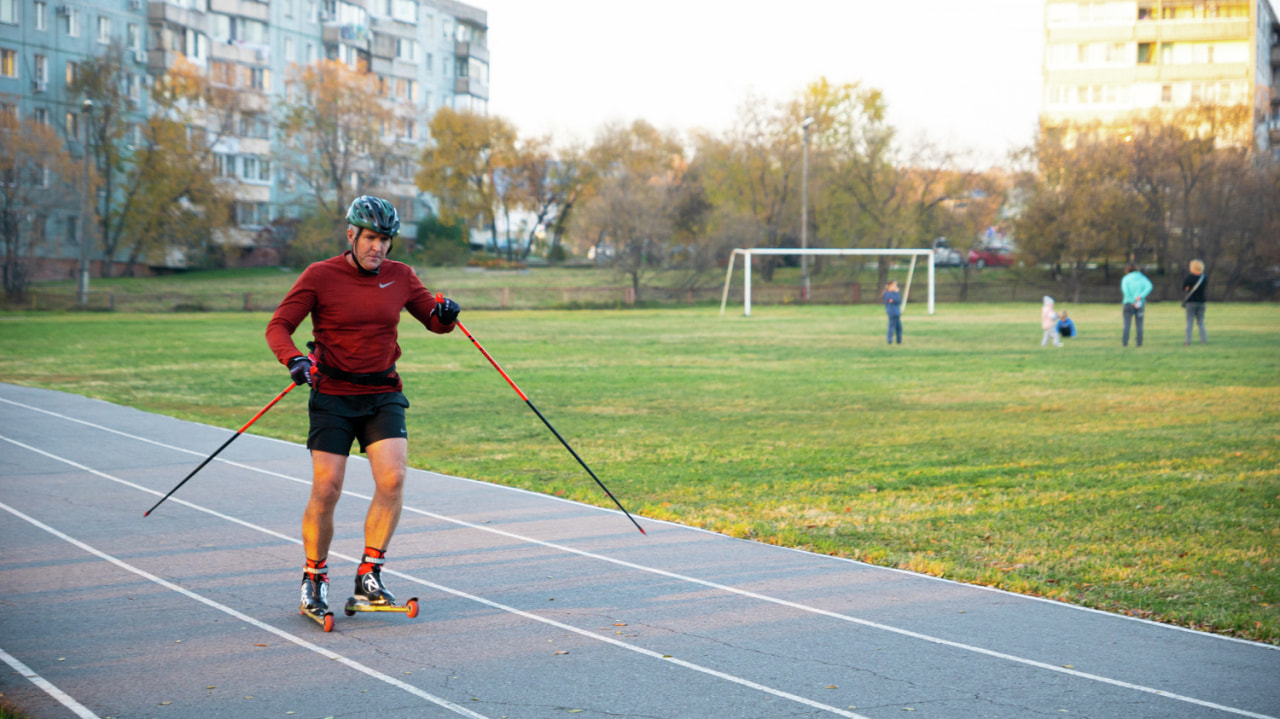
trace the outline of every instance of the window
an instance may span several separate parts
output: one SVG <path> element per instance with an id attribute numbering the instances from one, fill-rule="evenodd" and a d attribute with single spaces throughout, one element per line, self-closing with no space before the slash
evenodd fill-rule
<path id="1" fill-rule="evenodd" d="M 285 58 L 286 62 L 292 63 L 296 62 L 294 39 L 290 36 L 286 36 L 284 39 L 284 44 Z"/>
<path id="2" fill-rule="evenodd" d="M 18 24 L 17 13 L 17 0 L 0 0 L 0 23 L 13 24 Z"/>
<path id="3" fill-rule="evenodd" d="M 71 61 L 67 61 L 65 71 L 65 81 L 68 86 L 70 86 L 74 84 L 78 76 L 78 63 Z"/>
<path id="4" fill-rule="evenodd" d="M 109 44 L 111 40 L 111 22 L 109 17 L 99 16 L 97 19 L 97 42 L 101 44 Z"/>
<path id="5" fill-rule="evenodd" d="M 265 92 L 270 90 L 270 71 L 264 68 L 250 67 L 246 69 L 246 86 L 252 89 Z"/>
<path id="6" fill-rule="evenodd" d="M 219 177 L 234 177 L 235 156 L 227 154 L 218 153 L 214 154 L 215 175 Z"/>
<path id="7" fill-rule="evenodd" d="M 17 70 L 16 51 L 9 49 L 0 49 L 0 76 L 15 78 L 17 77 Z"/>
<path id="8" fill-rule="evenodd" d="M 410 62 L 416 62 L 417 58 L 417 42 L 410 39 L 396 38 L 396 58 Z"/>
<path id="9" fill-rule="evenodd" d="M 134 23 L 129 23 L 126 27 L 126 42 L 129 49 L 134 51 L 142 49 L 141 44 L 141 33 L 138 25 Z"/>
<path id="10" fill-rule="evenodd" d="M 79 139 L 80 129 L 79 116 L 75 113 L 67 112 L 65 117 L 66 127 L 66 137 L 69 139 Z"/>
<path id="11" fill-rule="evenodd" d="M 260 114 L 247 113 L 240 116 L 239 127 L 239 135 L 242 137 L 258 139 L 269 139 L 269 124 Z"/>
<path id="12" fill-rule="evenodd" d="M 8 117 L 14 120 L 18 120 L 18 109 L 16 105 L 12 103 L 4 102 L 6 103 L 0 103 L 0 116 Z"/>
<path id="13" fill-rule="evenodd" d="M 397 120 L 398 128 L 398 136 L 401 138 L 411 140 L 414 138 L 414 131 L 415 121 L 410 118 L 401 118 Z"/>
<path id="14" fill-rule="evenodd" d="M 1173 99 L 1172 84 L 1163 84 L 1161 90 L 1161 103 L 1167 104 L 1172 103 Z"/>
<path id="15" fill-rule="evenodd" d="M 418 3 L 414 0 L 391 0 L 392 8 L 392 15 L 395 20 L 407 23 L 416 24 L 418 16 Z"/>
<path id="16" fill-rule="evenodd" d="M 429 72 L 432 70 L 432 60 L 433 58 L 431 53 L 425 53 L 425 70 Z"/>
<path id="17" fill-rule="evenodd" d="M 1153 43 L 1147 42 L 1138 44 L 1138 56 L 1137 60 L 1138 64 L 1152 64 L 1155 58 L 1153 50 Z"/>
<path id="18" fill-rule="evenodd" d="M 286 18 L 290 18 L 294 17 L 294 6 L 295 0 L 285 0 L 284 5 L 284 15 Z"/>
<path id="19" fill-rule="evenodd" d="M 318 4 L 316 0 L 305 0 L 305 15 L 307 20 L 314 23 L 319 21 Z"/>
<path id="20" fill-rule="evenodd" d="M 71 9 L 66 16 L 67 23 L 66 28 L 66 32 L 69 37 L 80 37 L 80 11 L 75 9 Z"/>
<path id="21" fill-rule="evenodd" d="M 209 17 L 210 25 L 210 35 L 213 41 L 223 43 L 229 42 L 233 39 L 231 27 L 231 17 L 220 13 L 210 13 Z"/>
<path id="22" fill-rule="evenodd" d="M 47 3 L 43 0 L 36 0 L 33 5 L 34 23 L 36 30 L 43 31 L 47 29 Z"/>
<path id="23" fill-rule="evenodd" d="M 401 78 L 395 78 L 394 83 L 394 94 L 396 98 L 403 100 L 414 101 L 416 98 L 416 83 L 412 80 Z"/>
<path id="24" fill-rule="evenodd" d="M 210 73 L 211 81 L 217 85 L 228 86 L 235 87 L 233 66 L 229 63 L 218 61 L 212 61 L 210 64 Z"/>
<path id="25" fill-rule="evenodd" d="M 236 207 L 237 221 L 240 226 L 258 226 L 265 225 L 270 223 L 270 212 L 268 203 L 254 202 L 237 202 Z"/>
<path id="26" fill-rule="evenodd" d="M 315 47 L 313 43 L 309 42 L 306 45 L 306 50 L 304 58 L 306 64 L 312 64 L 315 60 Z"/>
<path id="27" fill-rule="evenodd" d="M 1192 83 L 1190 86 L 1190 101 L 1193 103 L 1200 103 L 1205 100 L 1204 93 L 1204 86 L 1200 83 Z"/>
<path id="28" fill-rule="evenodd" d="M 48 77 L 48 64 L 46 56 L 37 54 L 33 56 L 33 79 L 42 84 L 47 83 Z"/>
<path id="29" fill-rule="evenodd" d="M 49 123 L 48 110 L 45 108 L 36 108 L 33 114 L 33 118 L 35 122 L 41 125 L 47 126 Z"/>
<path id="30" fill-rule="evenodd" d="M 1138 21 L 1155 20 L 1155 3 L 1145 2 L 1138 5 Z"/>

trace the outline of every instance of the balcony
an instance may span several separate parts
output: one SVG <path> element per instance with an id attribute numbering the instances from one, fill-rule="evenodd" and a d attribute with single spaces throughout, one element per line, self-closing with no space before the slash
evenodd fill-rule
<path id="1" fill-rule="evenodd" d="M 455 78 L 454 89 L 454 93 L 461 95 L 470 95 L 487 100 L 489 99 L 487 84 L 478 82 L 466 77 Z"/>
<path id="2" fill-rule="evenodd" d="M 164 2 L 150 2 L 147 7 L 147 13 L 148 21 L 154 23 L 163 22 L 193 29 L 204 34 L 208 35 L 208 25 L 207 16 L 204 12 Z"/>
<path id="3" fill-rule="evenodd" d="M 459 58 L 474 58 L 487 64 L 489 61 L 489 55 L 486 47 L 467 42 L 455 42 L 455 55 Z"/>
<path id="4" fill-rule="evenodd" d="M 249 18 L 266 22 L 270 21 L 269 4 L 247 0 L 209 0 L 209 11 Z"/>
<path id="5" fill-rule="evenodd" d="M 1250 38 L 1250 21 L 1246 18 L 1229 18 L 1225 19 L 1197 20 L 1179 20 L 1161 21 L 1157 23 L 1143 23 L 1143 25 L 1155 24 L 1158 38 L 1138 37 L 1142 40 L 1157 39 L 1164 42 L 1203 40 L 1225 40 L 1229 39 L 1244 40 Z"/>

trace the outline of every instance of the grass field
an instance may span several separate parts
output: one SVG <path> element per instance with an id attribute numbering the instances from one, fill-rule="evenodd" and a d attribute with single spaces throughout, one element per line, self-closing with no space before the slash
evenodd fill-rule
<path id="1" fill-rule="evenodd" d="M 1121 349 L 1118 305 L 1070 307 L 1082 335 L 1061 349 L 1039 347 L 1039 303 L 941 306 L 932 318 L 918 305 L 908 308 L 903 346 L 886 347 L 880 307 L 757 307 L 751 319 L 705 307 L 595 312 L 464 312 L 464 322 L 632 512 L 748 537 L 1273 643 L 1280 642 L 1280 311 L 1273 305 L 1211 305 L 1209 346 L 1182 346 L 1182 310 L 1175 303 L 1151 306 L 1145 347 Z M 262 339 L 267 313 L 0 315 L 0 375 L 4 381 L 63 390 L 235 429 L 289 382 Z M 462 335 L 432 336 L 408 321 L 402 324 L 413 466 L 609 505 L 609 501 Z M 254 432 L 302 442 L 307 424 L 301 399 L 291 396 L 254 426 Z"/>

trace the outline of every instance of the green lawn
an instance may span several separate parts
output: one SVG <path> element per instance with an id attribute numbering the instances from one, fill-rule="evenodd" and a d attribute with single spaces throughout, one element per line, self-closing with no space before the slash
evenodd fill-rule
<path id="1" fill-rule="evenodd" d="M 464 312 L 462 320 L 632 513 L 724 532 L 1280 644 L 1280 309 L 1273 305 L 1217 305 L 1209 308 L 1210 345 L 1182 346 L 1182 310 L 1175 303 L 1151 306 L 1145 347 L 1121 349 L 1118 305 L 1069 307 L 1082 335 L 1061 349 L 1040 347 L 1039 304 L 939 305 L 937 316 L 926 316 L 921 302 L 907 309 L 904 346 L 887 347 L 879 306 L 757 306 L 751 319 L 705 307 L 618 311 Z M 289 382 L 262 340 L 265 313 L 90 314 L 11 314 L 0 317 L 0 377 L 9 382 L 54 388 L 235 429 Z M 462 334 L 431 336 L 407 319 L 402 335 L 414 466 L 613 506 Z M 307 425 L 303 403 L 292 395 L 255 425 L 254 432 L 301 442 Z"/>

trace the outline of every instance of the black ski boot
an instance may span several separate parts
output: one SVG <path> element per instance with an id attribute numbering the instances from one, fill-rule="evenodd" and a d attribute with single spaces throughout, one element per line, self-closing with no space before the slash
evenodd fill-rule
<path id="1" fill-rule="evenodd" d="M 394 597 L 382 584 L 380 574 L 381 565 L 386 561 L 382 558 L 369 556 L 365 554 L 362 559 L 362 564 L 370 565 L 370 571 L 356 574 L 354 595 L 347 600 L 344 609 L 347 616 L 351 616 L 358 612 L 394 612 L 405 613 L 410 618 L 416 617 L 419 610 L 419 604 L 416 597 L 408 599 L 403 606 L 397 605 Z"/>
<path id="2" fill-rule="evenodd" d="M 376 558 L 364 555 L 361 562 L 373 565 L 370 572 L 358 574 L 355 579 L 355 589 L 353 598 L 356 602 L 371 605 L 395 605 L 395 597 L 382 584 L 380 576 L 380 567 L 386 560 L 382 558 Z"/>
<path id="3" fill-rule="evenodd" d="M 304 575 L 301 585 L 300 612 L 322 624 L 324 631 L 328 632 L 332 630 L 334 620 L 327 601 L 328 585 L 327 568 L 309 568 L 304 568 Z"/>

